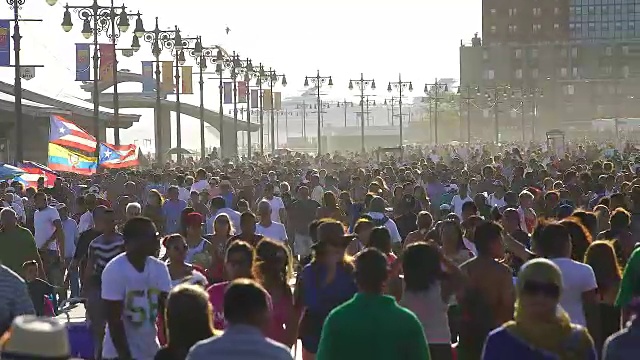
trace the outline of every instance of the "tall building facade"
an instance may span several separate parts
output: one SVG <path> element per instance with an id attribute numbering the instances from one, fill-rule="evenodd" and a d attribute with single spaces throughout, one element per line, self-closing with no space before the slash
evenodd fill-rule
<path id="1" fill-rule="evenodd" d="M 640 0 L 483 0 L 483 34 L 469 42 L 462 42 L 460 50 L 460 81 L 462 88 L 478 88 L 478 94 L 474 94 L 472 120 L 484 126 L 477 126 L 481 132 L 495 123 L 497 109 L 500 129 L 521 129 L 524 122 L 527 128 L 537 127 L 539 138 L 545 130 L 559 128 L 574 130 L 587 129 L 592 120 L 631 117 L 640 117 L 640 23 Z M 487 98 L 485 94 L 496 88 L 508 88 L 512 95 L 499 97 L 497 107 L 495 99 Z M 522 121 L 523 109 L 526 122 Z M 574 135 L 583 133 L 572 131 Z"/>

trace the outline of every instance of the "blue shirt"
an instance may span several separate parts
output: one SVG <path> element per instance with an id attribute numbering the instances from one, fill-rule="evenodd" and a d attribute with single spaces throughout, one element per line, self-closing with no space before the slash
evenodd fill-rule
<path id="1" fill-rule="evenodd" d="M 162 207 L 163 216 L 165 217 L 165 233 L 170 234 L 179 233 L 181 228 L 181 215 L 182 211 L 187 207 L 187 203 L 183 200 L 166 200 Z"/>
<path id="2" fill-rule="evenodd" d="M 513 360 L 516 354 L 518 360 L 561 360 L 557 355 L 541 350 L 535 349 L 525 342 L 512 334 L 504 327 L 501 327 L 491 332 L 488 337 L 485 344 L 482 356 L 482 360 Z M 591 350 L 583 360 L 596 360 L 597 358 L 595 349 L 592 346 Z M 574 341 L 578 342 L 575 346 L 581 346 L 579 337 L 576 341 L 573 334 L 569 341 Z M 568 343 L 567 346 L 574 346 L 573 344 Z"/>
<path id="3" fill-rule="evenodd" d="M 640 319 L 635 318 L 628 327 L 610 336 L 606 341 L 603 348 L 602 360 L 628 360 L 637 359 L 640 352 Z"/>
<path id="4" fill-rule="evenodd" d="M 285 346 L 264 336 L 259 329 L 247 325 L 231 324 L 222 335 L 203 340 L 195 344 L 187 355 L 186 360 L 207 360 L 211 359 L 222 360 L 293 360 L 290 350 Z"/>

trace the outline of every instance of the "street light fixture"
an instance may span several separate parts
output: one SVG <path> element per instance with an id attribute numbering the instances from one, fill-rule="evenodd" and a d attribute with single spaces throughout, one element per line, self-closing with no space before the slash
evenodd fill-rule
<path id="1" fill-rule="evenodd" d="M 426 83 L 424 87 L 424 93 L 428 96 L 429 101 L 434 100 L 434 136 L 435 144 L 438 145 L 438 107 L 439 103 L 443 98 L 439 97 L 441 92 L 448 92 L 448 84 L 440 84 L 437 78 L 436 78 L 433 84 Z"/>
<path id="2" fill-rule="evenodd" d="M 399 124 L 400 132 L 399 130 L 400 142 L 400 147 L 403 148 L 403 123 L 402 108 L 403 90 L 408 89 L 411 93 L 413 90 L 413 86 L 411 81 L 407 82 L 402 80 L 401 74 L 400 73 L 397 82 L 389 82 L 387 89 L 387 91 L 391 93 L 395 88 L 399 93 L 398 101 L 399 109 Z"/>
<path id="3" fill-rule="evenodd" d="M 365 91 L 369 85 L 372 90 L 376 90 L 376 85 L 374 79 L 366 80 L 362 72 L 359 79 L 350 79 L 349 84 L 349 90 L 354 90 L 354 82 L 360 91 L 361 122 L 361 150 L 364 155 L 365 149 L 365 130 L 364 105 Z M 367 101 L 367 107 L 368 105 L 368 99 Z M 368 119 L 368 112 L 367 117 Z"/>
<path id="4" fill-rule="evenodd" d="M 497 85 L 497 86 L 486 89 L 484 93 L 489 109 L 492 109 L 494 113 L 494 120 L 495 138 L 496 144 L 500 142 L 499 114 L 499 105 L 514 96 L 512 88 L 508 85 Z M 478 87 L 477 92 L 478 97 L 483 95 L 480 89 Z"/>
<path id="5" fill-rule="evenodd" d="M 318 111 L 317 128 L 317 147 L 318 155 L 321 156 L 322 154 L 322 141 L 321 134 L 322 136 L 321 125 L 322 120 L 321 118 L 322 114 L 321 91 L 322 86 L 326 83 L 329 87 L 333 86 L 332 76 L 321 76 L 319 70 L 317 70 L 317 74 L 314 76 L 305 76 L 304 86 L 308 88 L 310 81 L 316 87 L 317 91 L 317 107 Z"/>
<path id="6" fill-rule="evenodd" d="M 273 88 L 278 82 L 281 79 L 282 86 L 286 87 L 287 83 L 285 74 L 278 74 L 275 69 L 270 68 L 266 74 L 264 78 L 269 86 L 271 94 L 270 101 L 271 101 L 270 108 L 270 129 L 271 151 L 273 155 L 276 148 L 275 127 L 275 105 Z"/>
<path id="7" fill-rule="evenodd" d="M 180 67 L 184 65 L 186 61 L 184 50 L 190 50 L 190 44 L 198 38 L 194 37 L 182 37 L 180 31 L 176 25 L 175 30 L 175 36 L 173 46 L 175 51 L 171 54 L 175 59 L 175 79 L 176 89 L 175 93 L 176 97 L 175 107 L 176 117 L 176 147 L 181 150 L 182 146 L 182 138 L 181 115 L 181 101 L 180 96 L 182 89 L 181 82 Z M 182 163 L 182 152 L 178 150 L 177 157 L 177 162 L 180 166 Z"/>
<path id="8" fill-rule="evenodd" d="M 152 53 L 155 58 L 156 70 L 155 68 L 156 93 L 155 116 L 155 130 L 156 162 L 162 164 L 164 155 L 162 141 L 162 137 L 161 84 L 161 71 L 159 58 L 163 49 L 172 49 L 174 41 L 177 31 L 172 29 L 170 30 L 160 30 L 158 20 L 158 17 L 155 18 L 155 29 L 143 33 L 144 40 L 152 45 Z M 166 119 L 166 121 L 170 121 L 170 119 Z"/>
<path id="9" fill-rule="evenodd" d="M 70 10 L 74 11 L 83 22 L 82 35 L 87 40 L 93 36 L 93 45 L 94 49 L 93 60 L 94 83 L 92 98 L 94 105 L 94 136 L 98 145 L 96 149 L 96 156 L 99 157 L 100 139 L 99 104 L 99 82 L 100 78 L 99 67 L 99 53 L 98 36 L 104 32 L 111 41 L 114 51 L 114 58 L 112 66 L 113 86 L 114 135 L 115 145 L 120 145 L 119 110 L 117 55 L 115 47 L 118 38 L 130 28 L 129 18 L 136 17 L 136 31 L 135 36 L 144 30 L 140 12 L 134 13 L 129 13 L 124 5 L 116 7 L 113 0 L 111 1 L 109 6 L 102 6 L 98 4 L 98 0 L 93 0 L 92 4 L 87 6 L 73 6 L 66 4 L 63 16 L 62 29 L 68 33 L 73 27 Z M 135 40 L 132 44 L 132 49 L 136 51 Z M 121 12 L 116 13 L 117 8 Z"/>

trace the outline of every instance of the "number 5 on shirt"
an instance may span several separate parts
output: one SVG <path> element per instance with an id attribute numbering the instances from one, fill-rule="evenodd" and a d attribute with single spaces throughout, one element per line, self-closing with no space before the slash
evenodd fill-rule
<path id="1" fill-rule="evenodd" d="M 153 324 L 155 324 L 158 313 L 158 297 L 161 291 L 152 288 L 145 292 L 144 290 L 134 290 L 127 292 L 125 299 L 125 310 L 130 321 L 137 326 L 141 326 L 146 322 Z"/>

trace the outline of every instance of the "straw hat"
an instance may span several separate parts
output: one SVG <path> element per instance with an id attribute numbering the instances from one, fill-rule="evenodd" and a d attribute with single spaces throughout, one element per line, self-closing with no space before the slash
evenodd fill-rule
<path id="1" fill-rule="evenodd" d="M 0 359 L 4 360 L 19 359 L 50 359 L 71 360 L 71 351 L 67 329 L 63 323 L 53 318 L 49 318 L 37 317 L 32 315 L 18 316 L 14 321 L 9 331 L 10 335 L 6 342 L 3 344 L 0 354 Z"/>

